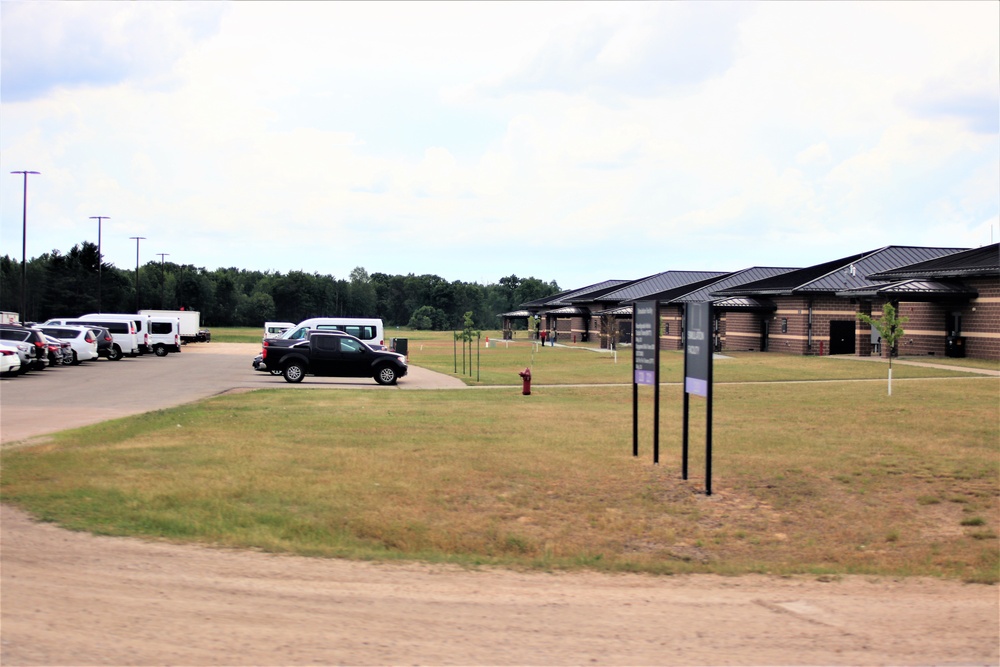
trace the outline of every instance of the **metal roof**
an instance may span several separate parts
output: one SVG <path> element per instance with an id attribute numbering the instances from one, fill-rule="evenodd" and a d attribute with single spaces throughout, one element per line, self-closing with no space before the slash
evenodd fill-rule
<path id="1" fill-rule="evenodd" d="M 521 304 L 522 307 L 529 308 L 538 308 L 557 307 L 569 305 L 568 299 L 578 296 L 598 292 L 612 290 L 633 281 L 625 280 L 607 280 L 602 282 L 573 290 L 569 290 Z"/>
<path id="2" fill-rule="evenodd" d="M 767 299 L 757 299 L 749 297 L 743 297 L 737 296 L 713 301 L 713 308 L 716 310 L 724 310 L 728 311 L 741 310 L 768 310 L 773 311 L 778 308 L 774 303 Z"/>
<path id="3" fill-rule="evenodd" d="M 915 278 L 947 278 L 993 276 L 1000 274 L 1000 242 L 978 248 L 956 252 L 951 254 L 873 274 L 869 277 L 875 279 Z"/>
<path id="4" fill-rule="evenodd" d="M 637 281 L 621 289 L 605 294 L 597 300 L 603 303 L 616 303 L 646 299 L 657 298 L 662 299 L 664 294 L 683 287 L 695 289 L 701 286 L 693 283 L 698 283 L 727 276 L 730 272 L 706 271 L 668 271 Z"/>
<path id="5" fill-rule="evenodd" d="M 960 298 L 975 298 L 979 293 L 960 284 L 921 279 L 909 279 L 901 281 L 869 287 L 838 292 L 837 296 L 855 297 L 860 296 L 883 296 L 893 298 L 904 298 L 908 301 L 919 301 L 923 297 L 930 297 L 936 299 L 942 296 L 952 296 Z"/>
<path id="6" fill-rule="evenodd" d="M 573 306 L 567 306 L 546 311 L 546 315 L 583 315 L 589 313 L 589 309 Z"/>
<path id="7" fill-rule="evenodd" d="M 531 317 L 532 313 L 527 310 L 519 310 L 517 311 L 513 311 L 500 314 L 500 317 L 517 318 L 524 318 Z"/>
<path id="8" fill-rule="evenodd" d="M 782 295 L 820 293 L 835 293 L 883 284 L 886 280 L 868 280 L 869 275 L 899 267 L 957 252 L 959 248 L 937 248 L 902 246 L 889 246 L 790 272 L 755 282 L 713 292 L 717 296 L 760 295 Z"/>
<path id="9" fill-rule="evenodd" d="M 744 284 L 761 280 L 797 270 L 793 268 L 771 267 L 752 267 L 734 273 L 700 288 L 682 295 L 673 299 L 671 303 L 691 303 L 711 301 L 710 293 L 723 289 L 735 287 Z"/>

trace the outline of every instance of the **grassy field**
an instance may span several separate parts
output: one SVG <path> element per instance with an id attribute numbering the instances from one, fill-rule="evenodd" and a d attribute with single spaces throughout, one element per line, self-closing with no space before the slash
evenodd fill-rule
<path id="1" fill-rule="evenodd" d="M 892 398 L 882 382 L 775 383 L 782 376 L 817 380 L 843 373 L 884 373 L 884 366 L 814 358 L 748 355 L 718 362 L 716 375 L 766 382 L 716 386 L 713 496 L 704 495 L 704 402 L 693 398 L 691 480 L 680 480 L 680 389 L 670 384 L 662 389 L 661 465 L 652 466 L 652 391 L 643 387 L 640 398 L 640 457 L 631 456 L 631 385 L 628 361 L 587 351 L 555 348 L 536 352 L 532 367 L 554 379 L 524 398 L 517 390 L 382 391 L 272 390 L 229 396 L 65 432 L 45 444 L 3 453 L 2 499 L 71 529 L 329 557 L 407 559 L 548 569 L 588 567 L 607 571 L 927 575 L 990 583 L 998 580 L 1000 383 L 996 378 L 916 378 L 895 384 Z M 412 363 L 453 364 L 442 337 L 408 332 Z M 489 349 L 491 374 L 514 374 L 527 364 L 530 346 Z"/>

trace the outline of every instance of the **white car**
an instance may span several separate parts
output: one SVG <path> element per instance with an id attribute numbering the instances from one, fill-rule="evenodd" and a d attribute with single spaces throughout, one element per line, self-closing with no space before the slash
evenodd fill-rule
<path id="1" fill-rule="evenodd" d="M 45 335 L 69 342 L 72 348 L 72 363 L 76 365 L 82 362 L 98 358 L 96 338 L 88 327 L 82 326 L 64 326 L 45 325 L 38 327 Z"/>
<path id="2" fill-rule="evenodd" d="M 0 347 L 0 375 L 15 375 L 19 374 L 21 367 L 21 359 L 16 349 L 6 345 Z"/>
<path id="3" fill-rule="evenodd" d="M 19 358 L 20 368 L 18 372 L 20 374 L 26 373 L 31 369 L 35 355 L 32 344 L 10 340 L 0 340 L 0 350 L 9 350 L 15 353 Z"/>

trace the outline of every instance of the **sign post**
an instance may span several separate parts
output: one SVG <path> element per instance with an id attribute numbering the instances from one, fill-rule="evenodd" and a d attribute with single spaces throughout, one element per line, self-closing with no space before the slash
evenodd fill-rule
<path id="1" fill-rule="evenodd" d="M 640 384 L 654 386 L 654 463 L 658 463 L 659 457 L 659 324 L 660 317 L 658 301 L 641 301 L 634 304 L 633 363 L 633 456 L 638 456 L 638 388 Z"/>
<path id="2" fill-rule="evenodd" d="M 683 443 L 682 464 L 683 478 L 687 480 L 688 462 L 688 454 L 689 394 L 704 396 L 707 400 L 706 411 L 706 495 L 712 495 L 712 406 L 713 366 L 712 362 L 713 344 L 711 324 L 712 320 L 712 304 L 708 302 L 687 304 L 685 311 L 685 345 L 684 368 L 685 381 L 684 390 Z"/>

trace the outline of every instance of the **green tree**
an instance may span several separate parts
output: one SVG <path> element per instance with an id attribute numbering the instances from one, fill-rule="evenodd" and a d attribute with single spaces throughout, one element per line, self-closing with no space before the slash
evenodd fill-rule
<path id="1" fill-rule="evenodd" d="M 883 305 L 883 310 L 881 318 L 875 318 L 865 313 L 858 313 L 856 318 L 877 330 L 881 338 L 882 344 L 888 351 L 889 364 L 888 375 L 888 395 L 891 395 L 892 365 L 892 358 L 897 343 L 904 334 L 902 325 L 908 322 L 908 318 L 898 315 L 896 308 L 889 301 Z"/>

